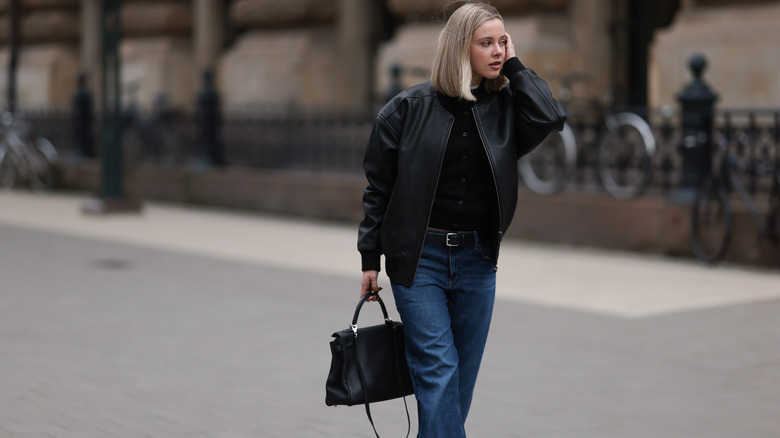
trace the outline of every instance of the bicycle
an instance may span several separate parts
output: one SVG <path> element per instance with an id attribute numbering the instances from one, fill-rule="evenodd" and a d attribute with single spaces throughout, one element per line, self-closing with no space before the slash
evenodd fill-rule
<path id="1" fill-rule="evenodd" d="M 0 140 L 0 186 L 7 190 L 13 188 L 19 178 L 29 184 L 30 188 L 37 192 L 49 191 L 56 183 L 56 176 L 54 168 L 58 160 L 58 153 L 50 141 L 36 133 L 30 126 L 16 118 L 12 113 L 5 111 L 0 119 L 0 129 L 2 129 L 2 136 Z"/>
<path id="2" fill-rule="evenodd" d="M 758 229 L 758 245 L 767 237 L 776 242 L 780 237 L 780 156 L 776 155 L 773 164 L 753 164 L 747 158 L 740 159 L 738 155 L 728 147 L 728 141 L 724 140 L 718 144 L 721 156 L 717 172 L 706 176 L 698 187 L 692 208 L 691 221 L 691 238 L 692 252 L 699 260 L 713 265 L 719 262 L 726 254 L 733 230 L 733 212 L 730 201 L 732 191 L 738 195 Z M 767 205 L 766 216 L 762 215 L 740 177 L 740 172 L 753 172 L 757 175 L 771 177 L 772 187 Z M 739 149 L 744 143 L 744 139 L 740 139 Z"/>
<path id="3" fill-rule="evenodd" d="M 599 115 L 595 137 L 591 143 L 580 148 L 570 124 L 566 122 L 562 131 L 550 134 L 535 150 L 518 161 L 518 171 L 529 189 L 537 193 L 547 195 L 557 193 L 565 187 L 578 165 L 587 164 L 589 156 L 579 152 L 597 151 L 595 164 L 600 182 L 606 192 L 617 199 L 628 200 L 640 195 L 645 191 L 651 181 L 652 161 L 656 148 L 656 142 L 649 124 L 637 114 L 626 111 L 615 113 L 596 100 L 590 101 L 591 113 Z M 571 99 L 570 86 L 572 82 L 583 80 L 585 76 L 576 72 L 560 77 L 560 81 L 564 86 L 559 93 L 559 100 L 563 103 L 568 115 L 572 115 L 568 104 Z"/>

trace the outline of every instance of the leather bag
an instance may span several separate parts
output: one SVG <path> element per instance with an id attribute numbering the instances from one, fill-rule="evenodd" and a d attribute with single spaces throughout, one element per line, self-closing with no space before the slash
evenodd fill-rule
<path id="1" fill-rule="evenodd" d="M 332 357 L 330 369 L 326 383 L 326 405 L 331 406 L 344 405 L 349 406 L 364 404 L 368 418 L 376 432 L 370 412 L 369 403 L 384 401 L 407 396 L 413 394 L 411 379 L 405 356 L 403 326 L 401 322 L 394 321 L 389 317 L 384 303 L 376 293 L 364 295 L 358 304 L 351 323 L 347 329 L 333 333 L 330 345 Z M 358 328 L 357 324 L 360 311 L 367 298 L 376 297 L 384 317 L 384 324 Z M 407 421 L 409 416 L 407 406 Z"/>

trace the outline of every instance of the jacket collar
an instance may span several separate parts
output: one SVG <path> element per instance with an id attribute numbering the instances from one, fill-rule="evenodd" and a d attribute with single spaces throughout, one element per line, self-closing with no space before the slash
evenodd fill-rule
<path id="1" fill-rule="evenodd" d="M 475 105 L 484 102 L 490 93 L 484 89 L 483 84 L 471 91 L 477 99 L 477 101 L 470 101 L 457 97 L 448 96 L 437 91 L 436 96 L 438 101 L 445 110 L 452 115 L 461 111 L 468 110 Z"/>

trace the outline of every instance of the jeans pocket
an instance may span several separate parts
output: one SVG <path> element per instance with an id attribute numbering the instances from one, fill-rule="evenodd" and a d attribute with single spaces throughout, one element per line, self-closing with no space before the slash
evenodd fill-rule
<path id="1" fill-rule="evenodd" d="M 483 258 L 491 263 L 493 263 L 495 259 L 495 250 L 488 246 L 484 246 L 479 242 L 475 245 L 475 249 L 478 250 Z"/>

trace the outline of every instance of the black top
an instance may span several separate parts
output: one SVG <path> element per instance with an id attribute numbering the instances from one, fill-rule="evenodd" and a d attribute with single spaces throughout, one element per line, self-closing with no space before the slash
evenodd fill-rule
<path id="1" fill-rule="evenodd" d="M 454 116 L 454 121 L 446 147 L 430 220 L 429 227 L 453 231 L 475 231 L 486 232 L 491 229 L 491 220 L 495 207 L 496 190 L 486 150 L 480 137 L 472 107 L 487 95 L 487 91 L 481 86 L 472 91 L 478 102 L 446 96 L 437 92 L 437 98 L 444 108 Z"/>

